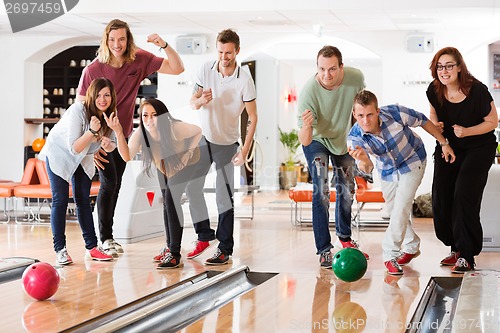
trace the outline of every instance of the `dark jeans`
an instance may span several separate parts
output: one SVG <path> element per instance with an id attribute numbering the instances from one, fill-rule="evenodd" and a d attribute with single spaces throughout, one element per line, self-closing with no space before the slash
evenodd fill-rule
<path id="1" fill-rule="evenodd" d="M 328 251 L 332 248 L 329 226 L 330 185 L 328 178 L 328 168 L 330 160 L 333 166 L 334 178 L 336 192 L 335 219 L 336 236 L 343 238 L 350 238 L 351 234 L 351 214 L 354 192 L 354 173 L 356 172 L 354 159 L 348 154 L 342 155 L 334 155 L 322 144 L 314 140 L 307 146 L 303 146 L 303 150 L 307 161 L 310 174 L 312 178 L 313 186 L 312 208 L 313 230 L 318 255 L 319 254 Z"/>
<path id="2" fill-rule="evenodd" d="M 46 159 L 46 165 L 52 193 L 52 201 L 50 221 L 53 236 L 54 250 L 59 251 L 66 246 L 65 225 L 66 227 L 66 215 L 69 198 L 69 185 L 67 181 L 52 172 L 48 158 Z M 91 180 L 84 171 L 80 164 L 71 179 L 74 200 L 76 204 L 76 210 L 79 223 L 81 227 L 86 249 L 91 249 L 97 246 L 97 238 L 95 232 L 92 214 L 90 199 Z"/>
<path id="3" fill-rule="evenodd" d="M 494 160 L 497 143 L 463 151 L 455 150 L 456 158 L 455 163 L 447 163 L 441 156 L 441 147 L 437 147 L 434 156 L 435 163 L 432 190 L 432 202 L 435 232 L 438 239 L 442 241 L 446 246 L 450 246 L 452 251 L 459 251 L 461 256 L 471 264 L 474 264 L 474 256 L 482 252 L 483 232 L 480 220 L 480 211 L 483 192 L 486 185 L 489 170 Z"/>
<path id="4" fill-rule="evenodd" d="M 193 175 L 186 188 L 186 194 L 189 200 L 189 207 L 195 230 L 198 236 L 198 240 L 205 241 L 209 241 L 217 238 L 220 242 L 218 247 L 225 255 L 232 255 L 233 251 L 234 243 L 233 233 L 234 229 L 234 204 L 233 200 L 234 188 L 234 166 L 231 160 L 236 153 L 238 147 L 237 143 L 229 145 L 219 145 L 208 142 L 203 136 L 200 142 L 200 160 L 196 165 Z M 216 171 L 216 198 L 218 213 L 218 225 L 216 233 L 211 228 L 205 199 L 203 191 L 206 176 L 210 169 L 212 163 L 215 163 Z"/>
<path id="5" fill-rule="evenodd" d="M 113 222 L 114 214 L 122 181 L 123 174 L 125 170 L 126 163 L 119 154 L 118 149 L 115 149 L 113 152 L 109 153 L 105 157 L 110 163 L 104 163 L 105 170 L 99 169 L 100 187 L 96 203 L 98 211 L 98 220 L 100 239 L 103 242 L 108 239 L 113 239 Z"/>

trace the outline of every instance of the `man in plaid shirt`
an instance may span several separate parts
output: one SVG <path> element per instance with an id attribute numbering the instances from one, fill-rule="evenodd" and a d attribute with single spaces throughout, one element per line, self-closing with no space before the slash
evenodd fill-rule
<path id="1" fill-rule="evenodd" d="M 381 186 L 387 210 L 390 215 L 390 223 L 385 233 L 382 246 L 384 263 L 388 273 L 394 275 L 400 275 L 404 273 L 402 267 L 420 254 L 420 239 L 412 228 L 411 221 L 411 210 L 416 191 L 423 177 L 426 164 L 426 153 L 424 145 L 421 139 L 411 128 L 420 126 L 434 137 L 443 148 L 443 158 L 448 162 L 452 163 L 455 159 L 454 153 L 447 140 L 440 131 L 424 114 L 400 105 L 390 105 L 379 108 L 376 96 L 370 91 L 362 90 L 355 97 L 353 107 L 353 116 L 357 121 L 348 134 L 349 154 L 355 159 L 359 169 L 365 173 L 371 174 L 374 166 L 368 155 L 374 155 L 378 172 L 381 178 Z"/>

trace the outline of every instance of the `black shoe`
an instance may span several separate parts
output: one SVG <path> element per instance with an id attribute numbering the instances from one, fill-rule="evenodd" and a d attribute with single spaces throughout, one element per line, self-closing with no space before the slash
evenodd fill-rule
<path id="1" fill-rule="evenodd" d="M 464 274 L 466 272 L 474 270 L 473 266 L 469 265 L 468 261 L 466 259 L 462 258 L 458 258 L 458 259 L 452 270 L 452 273 L 460 274 Z"/>
<path id="2" fill-rule="evenodd" d="M 175 256 L 171 253 L 170 252 L 166 253 L 161 262 L 158 264 L 157 269 L 171 269 L 183 267 L 183 264 L 181 260 L 181 256 Z"/>
<path id="3" fill-rule="evenodd" d="M 320 260 L 319 258 L 321 268 L 326 269 L 332 269 L 332 254 L 330 250 L 329 250 L 320 254 Z"/>
<path id="4" fill-rule="evenodd" d="M 215 253 L 212 257 L 207 259 L 205 262 L 206 265 L 222 265 L 232 263 L 231 255 L 227 255 L 222 252 L 218 247 Z"/>

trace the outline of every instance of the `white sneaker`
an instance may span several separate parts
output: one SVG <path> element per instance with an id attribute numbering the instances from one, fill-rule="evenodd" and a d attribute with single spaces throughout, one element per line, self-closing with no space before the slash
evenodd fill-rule
<path id="1" fill-rule="evenodd" d="M 115 243 L 113 239 L 108 239 L 104 241 L 102 245 L 102 248 L 106 254 L 111 256 L 114 257 L 118 257 L 118 253 L 115 247 Z"/>
<path id="2" fill-rule="evenodd" d="M 73 263 L 72 259 L 69 255 L 67 251 L 66 247 L 65 247 L 56 253 L 57 257 L 57 264 L 64 265 L 68 265 Z"/>
<path id="3" fill-rule="evenodd" d="M 112 240 L 114 244 L 115 248 L 115 250 L 116 250 L 118 254 L 123 254 L 124 252 L 123 247 L 113 239 Z"/>

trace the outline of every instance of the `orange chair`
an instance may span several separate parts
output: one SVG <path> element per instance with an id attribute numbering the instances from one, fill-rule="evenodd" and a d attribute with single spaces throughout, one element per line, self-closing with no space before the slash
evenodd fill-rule
<path id="1" fill-rule="evenodd" d="M 354 197 L 356 204 L 356 211 L 352 217 L 352 224 L 357 227 L 364 226 L 385 226 L 389 223 L 386 220 L 368 221 L 361 220 L 361 213 L 367 203 L 384 203 L 385 201 L 380 189 L 371 188 L 365 179 L 361 177 L 355 177 L 356 189 L 355 197 Z M 304 219 L 302 216 L 302 203 L 307 202 L 312 202 L 313 188 L 312 184 L 300 185 L 302 186 L 292 187 L 289 191 L 289 197 L 291 200 L 291 220 L 293 225 L 302 225 L 306 222 L 312 222 L 311 219 Z M 330 188 L 330 202 L 336 202 L 336 193 L 334 188 Z"/>
<path id="2" fill-rule="evenodd" d="M 31 183 L 35 183 L 39 180 L 34 173 L 35 171 L 35 160 L 36 159 L 32 158 L 27 161 L 23 174 L 21 182 L 3 181 L 0 182 L 0 197 L 4 198 L 4 208 L 3 217 L 1 220 L 2 223 L 8 223 L 11 218 L 11 212 L 15 211 L 15 206 L 12 205 L 12 200 L 14 196 L 14 188 L 24 183 L 28 184 Z"/>
<path id="3" fill-rule="evenodd" d="M 50 199 L 52 199 L 52 193 L 45 162 L 37 159 L 33 159 L 35 169 L 33 173 L 36 180 L 29 182 L 31 183 L 23 182 L 14 188 L 14 195 L 16 198 L 23 198 L 25 205 L 28 210 L 26 220 L 21 221 L 16 217 L 16 223 L 21 223 L 25 222 L 32 223 L 37 223 L 45 221 L 41 217 L 41 210 L 46 203 L 50 208 Z M 91 196 L 97 196 L 101 182 L 93 181 L 91 189 Z M 31 199 L 36 199 L 37 205 L 37 211 L 33 210 L 30 204 Z M 73 196 L 72 188 L 70 186 L 69 193 L 71 199 Z"/>
<path id="4" fill-rule="evenodd" d="M 363 209 L 367 203 L 384 203 L 385 201 L 381 190 L 377 188 L 371 188 L 370 184 L 362 177 L 355 177 L 356 189 L 355 200 L 357 204 L 357 211 L 353 218 L 353 224 L 358 228 L 362 226 L 367 227 L 384 227 L 388 225 L 389 221 L 383 219 L 377 220 L 373 220 L 361 219 L 361 213 Z"/>
<path id="5" fill-rule="evenodd" d="M 292 201 L 291 202 L 291 221 L 293 225 L 301 225 L 308 224 L 312 223 L 312 219 L 304 218 L 302 212 L 302 203 L 307 202 L 312 202 L 313 190 L 313 184 L 306 184 L 304 185 L 297 186 L 289 189 L 289 197 Z M 330 202 L 336 202 L 336 192 L 334 188 L 330 188 Z M 334 223 L 334 220 L 330 221 Z"/>

